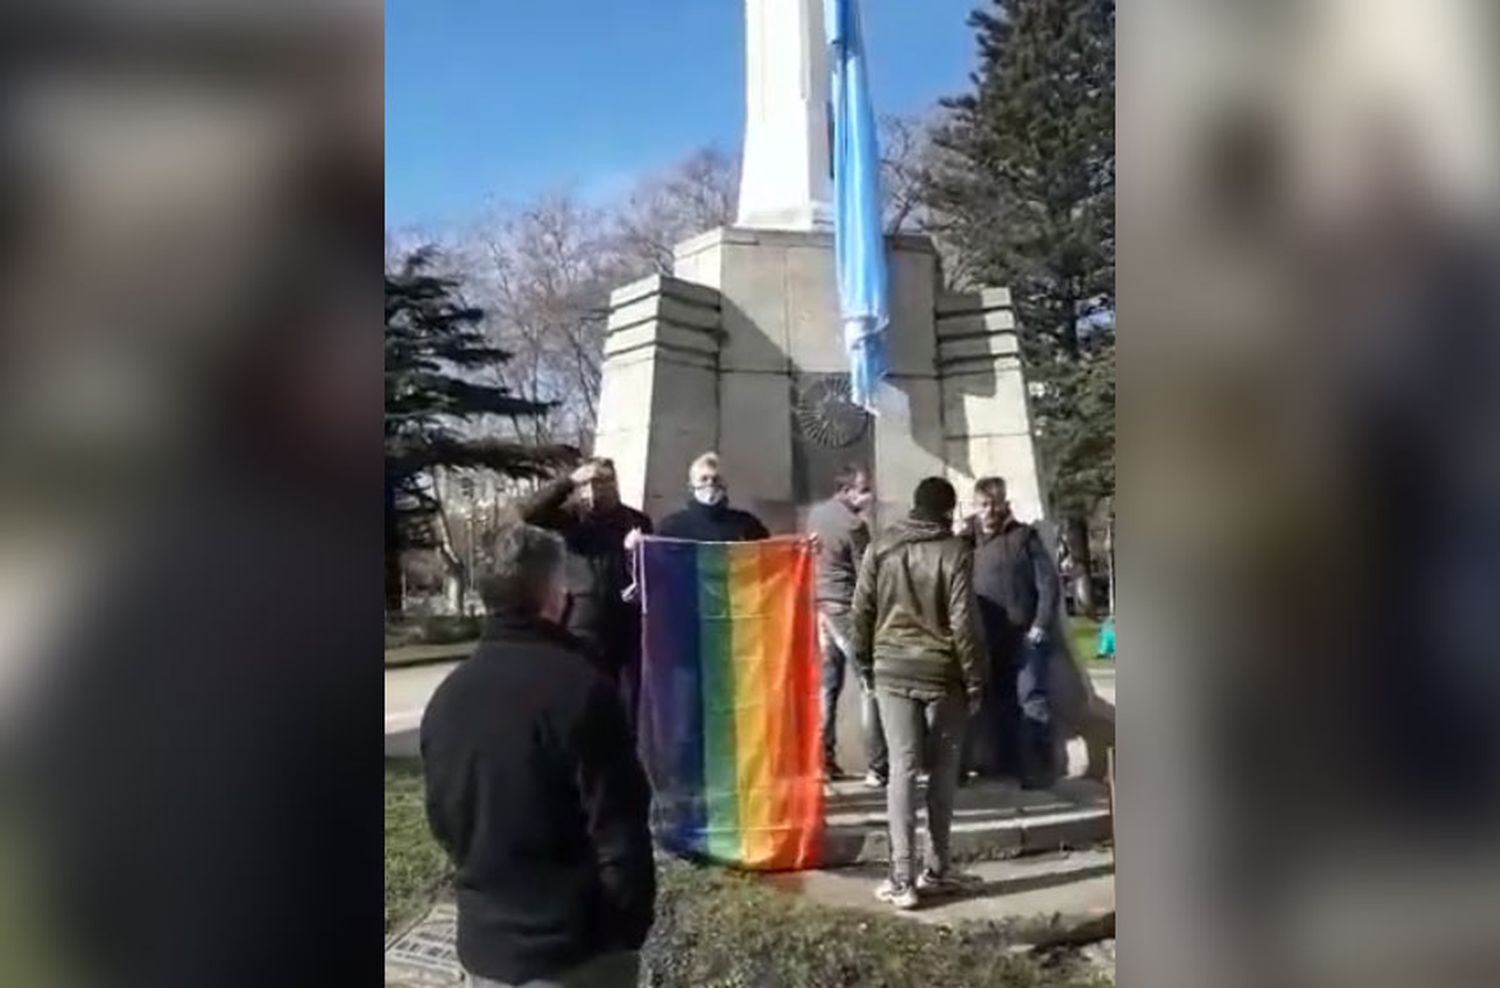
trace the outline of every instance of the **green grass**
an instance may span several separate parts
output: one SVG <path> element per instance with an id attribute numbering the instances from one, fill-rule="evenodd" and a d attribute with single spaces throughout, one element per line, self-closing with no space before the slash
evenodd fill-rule
<path id="1" fill-rule="evenodd" d="M 659 867 L 658 919 L 641 957 L 650 984 L 668 986 L 942 986 L 946 988 L 1061 988 L 1110 984 L 1069 964 L 1045 966 L 1027 954 L 1006 949 L 1025 941 L 1019 927 L 972 923 L 951 929 L 875 913 L 816 905 L 779 889 L 765 879 L 664 859 Z"/>
<path id="2" fill-rule="evenodd" d="M 448 885 L 451 880 L 452 871 L 444 853 L 432 838 L 426 821 L 420 770 L 410 763 L 387 762 L 385 796 L 385 928 L 388 935 L 396 928 L 417 918 Z"/>
<path id="3" fill-rule="evenodd" d="M 974 923 L 952 930 L 874 913 L 817 906 L 775 886 L 797 881 L 792 875 L 773 881 L 661 857 L 656 923 L 641 956 L 649 984 L 663 988 L 735 988 L 755 986 L 941 986 L 947 988 L 1068 988 L 1108 984 L 1065 962 L 1051 967 L 1006 948 L 1027 941 L 1026 928 Z M 431 840 L 422 817 L 420 778 L 411 764 L 388 763 L 386 807 L 386 931 L 417 918 L 433 900 L 447 893 L 452 872 Z"/>
<path id="4" fill-rule="evenodd" d="M 53 985 L 78 983 L 64 942 L 49 920 L 48 882 L 36 819 L 27 817 L 14 802 L 0 802 L 0 985 Z"/>
<path id="5" fill-rule="evenodd" d="M 1074 656 L 1082 662 L 1107 664 L 1111 661 L 1097 656 L 1100 622 L 1081 616 L 1072 616 L 1067 618 L 1069 626 L 1069 637 Z"/>

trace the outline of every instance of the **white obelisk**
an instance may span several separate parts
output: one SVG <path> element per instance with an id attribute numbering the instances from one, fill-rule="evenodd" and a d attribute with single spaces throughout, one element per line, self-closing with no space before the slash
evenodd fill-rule
<path id="1" fill-rule="evenodd" d="M 742 227 L 801 231 L 832 228 L 829 140 L 829 81 L 822 0 L 746 0 L 746 120 L 737 225 Z"/>

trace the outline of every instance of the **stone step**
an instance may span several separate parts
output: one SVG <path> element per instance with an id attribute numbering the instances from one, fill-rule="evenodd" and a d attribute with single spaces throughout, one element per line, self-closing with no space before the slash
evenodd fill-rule
<path id="1" fill-rule="evenodd" d="M 956 861 L 991 860 L 1087 847 L 1109 840 L 1112 834 L 1106 786 L 1084 779 L 1065 779 L 1049 792 L 1026 792 L 1010 781 L 978 781 L 959 792 L 955 805 L 951 842 Z M 890 858 L 884 791 L 865 787 L 862 782 L 836 782 L 829 786 L 823 864 L 827 868 L 886 863 Z M 918 811 L 919 847 L 925 845 L 924 812 Z M 917 806 L 924 806 L 924 790 L 919 787 Z"/>

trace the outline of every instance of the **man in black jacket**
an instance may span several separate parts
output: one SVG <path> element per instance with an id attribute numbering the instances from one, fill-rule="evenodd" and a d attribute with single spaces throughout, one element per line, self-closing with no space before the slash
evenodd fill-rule
<path id="1" fill-rule="evenodd" d="M 567 602 L 563 625 L 587 646 L 600 670 L 618 685 L 630 725 L 634 728 L 640 681 L 640 617 L 637 603 L 623 598 L 633 581 L 630 554 L 635 538 L 652 531 L 651 520 L 643 513 L 621 503 L 616 472 L 612 460 L 596 457 L 569 475 L 546 485 L 520 506 L 522 521 L 560 533 L 567 546 L 566 576 Z"/>
<path id="2" fill-rule="evenodd" d="M 730 507 L 727 502 L 727 488 L 721 472 L 719 457 L 710 451 L 698 457 L 689 470 L 689 480 L 693 499 L 686 507 L 663 520 L 660 530 L 661 536 L 705 542 L 738 542 L 757 541 L 769 538 L 769 532 L 757 517 L 749 512 Z"/>
<path id="3" fill-rule="evenodd" d="M 430 830 L 456 864 L 459 957 L 475 988 L 540 983 L 635 986 L 639 963 L 637 953 L 654 919 L 655 875 L 648 819 L 650 792 L 615 693 L 567 633 L 548 623 L 562 611 L 564 544 L 558 536 L 531 526 L 515 525 L 498 537 L 493 571 L 479 582 L 489 617 L 478 651 L 444 680 L 427 707 L 420 730 Z"/>
<path id="4" fill-rule="evenodd" d="M 992 671 L 980 736 L 989 743 L 991 767 L 1003 775 L 1019 774 L 1024 788 L 1048 788 L 1056 778 L 1052 733 L 1054 729 L 1050 688 L 1048 638 L 1058 606 L 1059 583 L 1053 563 L 1036 529 L 1015 519 L 1007 499 L 1005 482 L 1000 477 L 985 477 L 975 484 L 975 514 L 966 533 L 974 548 L 973 586 Z"/>

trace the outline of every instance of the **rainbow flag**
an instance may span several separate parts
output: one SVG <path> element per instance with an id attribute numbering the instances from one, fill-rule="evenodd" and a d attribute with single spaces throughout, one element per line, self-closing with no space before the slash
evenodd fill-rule
<path id="1" fill-rule="evenodd" d="M 801 539 L 778 539 L 749 543 L 707 543 L 647 537 L 638 560 L 644 610 L 640 751 L 654 790 L 652 821 L 657 843 L 674 853 L 752 870 L 787 870 L 817 867 L 821 859 L 824 807 L 820 712 L 820 661 L 816 635 L 811 548 Z"/>

